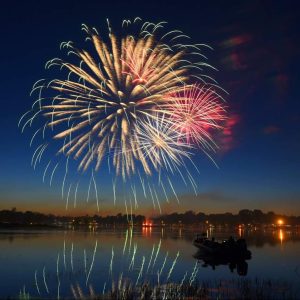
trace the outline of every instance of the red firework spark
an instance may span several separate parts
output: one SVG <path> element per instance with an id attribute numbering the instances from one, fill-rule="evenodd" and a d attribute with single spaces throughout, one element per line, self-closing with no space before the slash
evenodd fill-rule
<path id="1" fill-rule="evenodd" d="M 178 131 L 184 136 L 185 140 L 188 144 L 196 144 L 207 149 L 214 149 L 216 145 L 215 144 L 212 137 L 212 129 L 222 129 L 224 121 L 226 118 L 226 114 L 224 106 L 221 101 L 219 96 L 211 87 L 195 85 L 186 85 L 181 91 L 167 95 L 165 98 L 168 104 L 164 105 L 166 113 L 170 115 L 171 120 Z"/>

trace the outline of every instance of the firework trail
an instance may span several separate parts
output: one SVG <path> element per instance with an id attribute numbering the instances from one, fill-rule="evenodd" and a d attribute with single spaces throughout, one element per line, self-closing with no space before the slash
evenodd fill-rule
<path id="1" fill-rule="evenodd" d="M 38 294 L 40 295 L 40 291 L 37 278 L 37 269 L 35 272 L 35 283 Z"/>
<path id="2" fill-rule="evenodd" d="M 60 257 L 59 253 L 58 253 L 56 265 L 56 269 L 57 281 L 57 299 L 60 299 L 60 285 L 59 270 L 59 263 Z"/>
<path id="3" fill-rule="evenodd" d="M 138 173 L 145 194 L 145 180 L 141 178 L 141 173 L 147 177 L 159 172 L 159 186 L 166 193 L 166 189 L 161 178 L 161 172 L 179 174 L 186 184 L 181 169 L 187 169 L 186 161 L 192 162 L 191 157 L 196 148 L 200 148 L 206 153 L 217 148 L 213 138 L 213 130 L 221 129 L 226 116 L 220 93 L 224 92 L 211 77 L 204 73 L 204 69 L 211 68 L 201 50 L 208 45 L 201 44 L 191 44 L 188 37 L 178 30 L 163 32 L 165 21 L 157 24 L 148 22 L 142 23 L 139 17 L 132 22 L 126 19 L 122 24 L 122 29 L 114 31 L 108 22 L 108 35 L 98 33 L 96 29 L 81 25 L 91 49 L 77 47 L 71 41 L 61 43 L 61 49 L 66 49 L 69 56 L 68 61 L 56 57 L 46 63 L 46 69 L 57 66 L 63 74 L 60 79 L 45 80 L 41 79 L 34 84 L 32 93 L 38 93 L 38 98 L 33 104 L 31 110 L 23 115 L 19 122 L 23 132 L 27 126 L 32 126 L 34 121 L 42 124 L 34 133 L 30 141 L 30 147 L 41 134 L 42 141 L 35 150 L 32 159 L 34 170 L 45 152 L 52 150 L 66 160 L 62 189 L 63 196 L 69 170 L 68 162 L 70 157 L 76 161 L 78 172 L 83 173 L 90 168 L 92 172 L 88 192 L 88 200 L 92 183 L 95 191 L 99 211 L 99 203 L 97 187 L 94 172 L 100 171 L 101 166 L 107 161 L 108 169 L 125 181 Z M 54 163 L 50 160 L 47 164 L 43 173 L 43 182 L 50 173 L 50 186 L 58 166 L 64 167 L 64 163 Z M 75 190 L 74 207 L 76 204 L 78 184 L 68 184 L 66 208 L 73 186 Z M 131 185 L 136 208 L 138 206 L 135 186 Z M 116 180 L 113 184 L 114 204 L 116 197 Z M 195 189 L 193 180 L 189 172 L 187 176 Z M 170 187 L 176 195 L 168 176 Z"/>
<path id="4" fill-rule="evenodd" d="M 97 249 L 98 241 L 96 240 L 95 246 L 93 254 L 92 261 L 90 266 L 89 271 L 87 275 L 86 282 L 86 286 L 88 283 L 88 282 L 92 269 L 94 264 L 95 256 Z"/>
<path id="5" fill-rule="evenodd" d="M 43 280 L 46 292 L 49 294 L 49 291 L 48 286 L 46 280 L 45 267 L 43 269 Z"/>

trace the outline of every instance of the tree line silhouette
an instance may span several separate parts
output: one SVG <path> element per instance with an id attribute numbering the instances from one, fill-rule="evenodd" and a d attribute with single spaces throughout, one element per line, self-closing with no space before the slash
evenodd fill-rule
<path id="1" fill-rule="evenodd" d="M 242 209 L 236 214 L 230 213 L 206 214 L 202 212 L 187 211 L 184 213 L 176 213 L 178 212 L 156 216 L 151 218 L 152 224 L 162 225 L 175 225 L 186 224 L 188 225 L 197 224 L 230 225 L 249 224 L 253 225 L 266 224 L 277 224 L 279 219 L 283 220 L 284 225 L 300 225 L 300 216 L 288 216 L 271 212 L 272 211 L 265 213 L 258 209 L 251 210 L 247 209 Z M 96 215 L 91 216 L 87 215 L 72 217 L 74 216 L 57 216 L 53 214 L 43 214 L 38 212 L 26 211 L 24 212 L 18 211 L 15 207 L 10 210 L 4 210 L 0 211 L 0 222 L 1 226 L 10 224 L 21 225 L 61 225 L 65 224 L 82 225 L 101 224 L 124 225 L 133 224 L 138 225 L 142 225 L 149 219 L 142 215 L 131 215 L 121 214 L 104 216 Z"/>
<path id="2" fill-rule="evenodd" d="M 300 224 L 300 216 L 288 216 L 281 214 L 277 214 L 272 211 L 265 213 L 258 209 L 251 210 L 247 209 L 241 209 L 237 214 L 229 213 L 231 212 L 212 214 L 206 214 L 202 212 L 195 213 L 194 211 L 188 211 L 184 213 L 174 213 L 158 216 L 155 220 L 166 223 L 175 223 L 180 222 L 184 224 L 199 224 L 203 223 L 217 225 L 238 225 L 242 224 L 246 225 L 249 224 L 253 225 L 258 224 L 277 224 L 278 220 L 282 220 L 283 224 L 296 225 Z"/>

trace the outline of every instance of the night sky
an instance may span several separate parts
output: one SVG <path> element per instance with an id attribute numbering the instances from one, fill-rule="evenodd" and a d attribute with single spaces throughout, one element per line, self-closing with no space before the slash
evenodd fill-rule
<path id="1" fill-rule="evenodd" d="M 32 132 L 28 129 L 22 134 L 17 125 L 21 115 L 28 110 L 35 99 L 29 95 L 33 83 L 40 78 L 51 78 L 54 72 L 44 69 L 45 61 L 55 57 L 66 57 L 59 49 L 60 42 L 71 40 L 85 48 L 84 38 L 80 25 L 84 23 L 106 31 L 106 17 L 113 26 L 119 26 L 123 19 L 139 16 L 145 21 L 167 21 L 169 28 L 179 29 L 191 37 L 193 42 L 209 44 L 215 49 L 205 53 L 211 64 L 219 69 L 213 75 L 229 94 L 226 98 L 229 114 L 227 130 L 218 139 L 222 151 L 213 156 L 219 167 L 218 169 L 201 153 L 194 158 L 200 170 L 200 174 L 196 175 L 199 191 L 198 197 L 181 187 L 178 180 L 178 189 L 181 205 L 163 205 L 163 212 L 192 209 L 197 211 L 212 212 L 237 211 L 242 208 L 259 209 L 290 214 L 300 214 L 300 102 L 299 51 L 300 15 L 297 1 L 163 1 L 139 1 L 54 1 L 7 1 L 2 4 L 0 12 L 1 52 L 0 169 L 0 210 L 13 208 L 62 213 L 76 213 L 72 210 L 64 211 L 65 204 L 61 197 L 60 186 L 56 183 L 50 187 L 42 182 L 41 171 L 33 169 L 30 164 L 32 153 L 29 144 Z M 105 183 L 100 193 L 103 203 L 102 213 L 121 211 L 119 206 L 112 207 L 110 188 L 111 179 L 101 177 Z M 151 203 L 145 201 L 140 204 L 140 213 L 152 212 Z M 94 212 L 95 204 L 83 204 L 80 212 Z"/>

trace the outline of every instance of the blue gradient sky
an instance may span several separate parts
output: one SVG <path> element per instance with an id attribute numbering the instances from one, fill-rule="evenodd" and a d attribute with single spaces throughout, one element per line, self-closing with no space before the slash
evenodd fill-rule
<path id="1" fill-rule="evenodd" d="M 200 194 L 196 197 L 175 178 L 181 204 L 163 205 L 163 211 L 194 209 L 209 212 L 237 211 L 242 208 L 257 208 L 292 214 L 300 214 L 300 153 L 299 48 L 299 8 L 296 1 L 254 1 L 250 3 L 238 1 L 208 2 L 197 1 L 171 2 L 94 1 L 55 1 L 48 2 L 28 1 L 12 1 L 2 5 L 0 14 L 2 46 L 0 50 L 1 56 L 1 90 L 0 133 L 1 137 L 0 152 L 0 208 L 16 208 L 63 213 L 65 203 L 61 199 L 61 184 L 54 181 L 53 187 L 42 183 L 42 170 L 34 171 L 30 165 L 32 152 L 29 147 L 30 129 L 22 135 L 17 125 L 19 117 L 30 107 L 33 100 L 29 95 L 33 83 L 40 78 L 51 78 L 58 74 L 44 70 L 44 63 L 51 58 L 63 56 L 58 47 L 61 41 L 72 40 L 84 47 L 83 38 L 80 28 L 82 23 L 100 28 L 105 25 L 105 20 L 108 16 L 112 24 L 118 24 L 125 18 L 141 17 L 145 20 L 156 22 L 166 20 L 171 28 L 181 29 L 196 42 L 210 44 L 215 50 L 206 52 L 210 63 L 220 69 L 214 76 L 230 94 L 227 99 L 230 114 L 235 123 L 225 141 L 220 137 L 222 152 L 214 156 L 219 169 L 200 153 L 193 158 L 201 172 L 196 176 Z M 123 205 L 112 207 L 111 179 L 108 175 L 99 177 L 103 213 L 124 210 Z M 149 214 L 153 213 L 150 201 L 143 200 L 139 212 Z M 79 208 L 81 212 L 95 212 L 94 202 L 87 204 L 83 201 Z M 68 210 L 67 214 L 79 212 Z M 81 199 L 86 197 L 82 190 Z M 88 185 L 88 179 L 83 183 Z"/>

